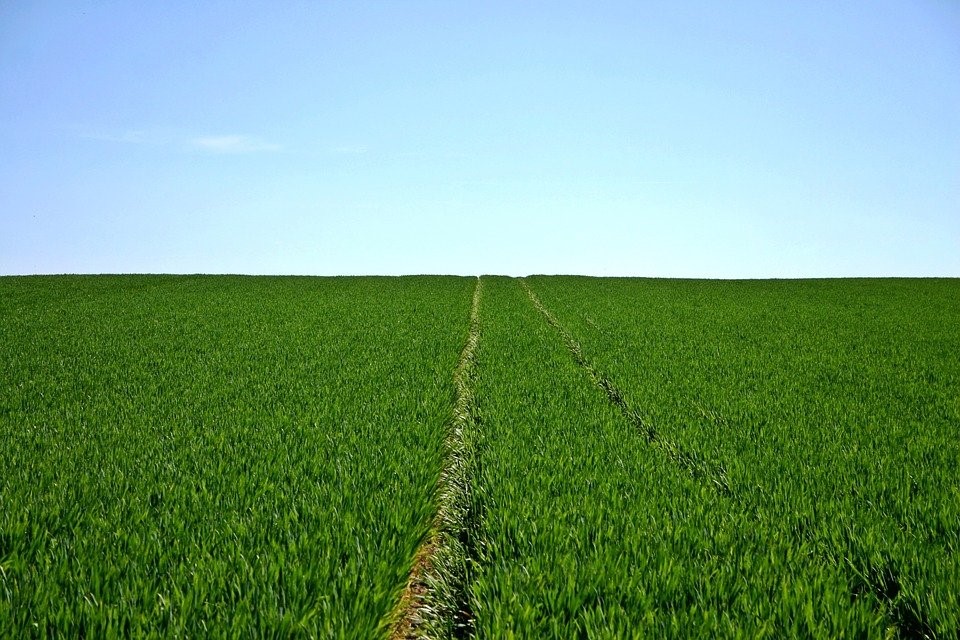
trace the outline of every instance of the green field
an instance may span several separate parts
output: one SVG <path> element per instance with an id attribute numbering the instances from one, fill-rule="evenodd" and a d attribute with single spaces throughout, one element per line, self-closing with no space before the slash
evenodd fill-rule
<path id="1" fill-rule="evenodd" d="M 372 637 L 395 599 L 432 510 L 430 489 L 441 465 L 442 442 L 453 389 L 452 377 L 469 313 L 473 279 L 112 277 L 3 279 L 0 364 L 3 368 L 0 499 L 0 638 L 59 630 L 67 637 L 123 634 L 204 635 L 210 628 L 241 637 L 261 632 L 284 636 L 299 628 L 319 636 Z"/>
<path id="2" fill-rule="evenodd" d="M 567 638 L 672 637 L 960 637 L 960 281 L 896 279 L 761 281 L 481 277 L 326 278 L 196 276 L 0 277 L 0 637 L 215 636 Z"/>

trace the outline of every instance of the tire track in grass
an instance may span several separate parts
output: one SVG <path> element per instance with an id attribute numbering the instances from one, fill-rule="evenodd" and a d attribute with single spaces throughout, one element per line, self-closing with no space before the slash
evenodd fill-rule
<path id="1" fill-rule="evenodd" d="M 624 417 L 645 436 L 647 443 L 660 449 L 670 458 L 689 471 L 696 478 L 708 478 L 720 495 L 729 498 L 740 508 L 750 508 L 743 496 L 734 494 L 729 484 L 724 467 L 695 452 L 686 451 L 676 444 L 665 439 L 658 433 L 655 427 L 629 406 L 623 394 L 609 378 L 593 365 L 585 355 L 580 344 L 539 299 L 524 278 L 517 280 L 535 307 L 562 337 L 578 365 L 584 368 L 596 386 L 605 392 L 610 402 L 619 408 Z M 874 595 L 877 610 L 893 625 L 897 638 L 931 638 L 936 636 L 931 623 L 922 613 L 918 603 L 901 595 L 902 588 L 898 573 L 888 564 L 877 565 L 868 559 L 863 569 L 841 551 L 821 548 L 817 554 L 819 561 L 839 568 L 852 586 L 851 596 L 855 600 L 870 592 Z M 798 535 L 797 540 L 812 543 L 818 548 L 817 540 L 808 534 Z M 703 408 L 694 403 L 701 412 L 707 415 Z"/>
<path id="2" fill-rule="evenodd" d="M 455 403 L 445 444 L 445 457 L 435 494 L 436 511 L 427 535 L 415 553 L 409 577 L 396 605 L 386 620 L 390 639 L 462 637 L 466 635 L 472 625 L 472 615 L 467 605 L 466 588 L 467 548 L 467 523 L 471 491 L 470 480 L 475 459 L 473 371 L 480 334 L 479 310 L 482 280 L 477 276 L 472 303 L 468 336 L 454 371 Z"/>
<path id="3" fill-rule="evenodd" d="M 562 337 L 577 364 L 585 370 L 591 379 L 607 396 L 609 401 L 619 409 L 624 417 L 644 436 L 648 444 L 661 450 L 672 460 L 687 470 L 696 478 L 708 479 L 713 487 L 722 495 L 731 495 L 731 490 L 725 469 L 697 452 L 685 450 L 675 443 L 663 437 L 652 424 L 647 421 L 635 410 L 630 407 L 620 389 L 601 371 L 595 367 L 585 355 L 580 344 L 563 326 L 550 310 L 546 308 L 525 280 L 521 277 L 518 281 L 533 305 Z"/>

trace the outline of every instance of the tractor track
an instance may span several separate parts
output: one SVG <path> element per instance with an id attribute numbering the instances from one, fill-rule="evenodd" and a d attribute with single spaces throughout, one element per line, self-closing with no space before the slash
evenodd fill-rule
<path id="1" fill-rule="evenodd" d="M 688 471 L 696 478 L 708 479 L 717 492 L 729 497 L 732 492 L 724 468 L 696 452 L 686 451 L 674 442 L 666 439 L 657 431 L 656 427 L 643 418 L 637 411 L 630 407 L 622 392 L 609 377 L 592 364 L 585 354 L 579 343 L 540 300 L 530 287 L 526 280 L 521 278 L 518 281 L 533 305 L 562 337 L 577 364 L 585 370 L 593 383 L 605 393 L 610 403 L 617 407 L 630 424 L 636 428 L 648 444 L 660 450 L 669 458 Z"/>
<path id="2" fill-rule="evenodd" d="M 473 294 L 468 335 L 454 372 L 455 402 L 445 443 L 445 458 L 433 499 L 436 509 L 429 531 L 414 555 L 409 577 L 396 605 L 386 620 L 391 640 L 465 636 L 472 624 L 472 617 L 466 599 L 467 525 L 470 501 L 472 468 L 474 464 L 474 429 L 476 420 L 474 411 L 473 372 L 480 335 L 479 309 L 481 297 L 482 281 L 478 276 Z"/>

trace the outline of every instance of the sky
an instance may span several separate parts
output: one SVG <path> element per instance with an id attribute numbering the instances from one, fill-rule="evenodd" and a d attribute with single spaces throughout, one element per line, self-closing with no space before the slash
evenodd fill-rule
<path id="1" fill-rule="evenodd" d="M 743 278 L 854 276 L 960 276 L 960 3 L 953 0 L 584 2 L 134 2 L 0 1 L 0 274 L 91 273 L 399 274 L 568 273 L 608 276 Z"/>

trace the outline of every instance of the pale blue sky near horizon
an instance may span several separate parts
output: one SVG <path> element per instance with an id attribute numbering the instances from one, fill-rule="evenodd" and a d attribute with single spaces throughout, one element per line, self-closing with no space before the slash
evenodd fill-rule
<path id="1" fill-rule="evenodd" d="M 408 274 L 548 273 L 672 277 L 960 276 L 960 3 L 951 0 L 802 2 L 276 2 L 38 2 L 0 2 L 0 274 L 89 273 Z"/>

